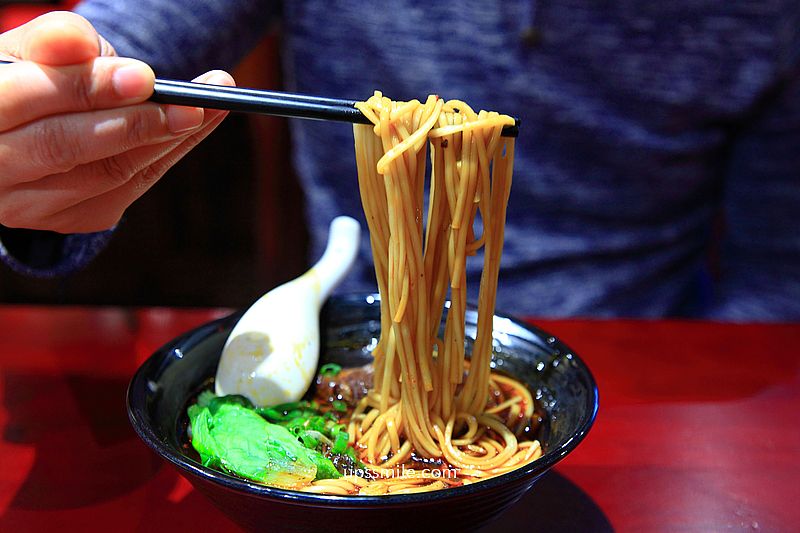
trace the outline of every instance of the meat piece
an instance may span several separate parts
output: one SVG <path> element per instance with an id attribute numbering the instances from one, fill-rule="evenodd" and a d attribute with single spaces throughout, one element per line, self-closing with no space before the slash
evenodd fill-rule
<path id="1" fill-rule="evenodd" d="M 359 400 L 366 396 L 368 390 L 373 386 L 374 367 L 369 364 L 364 366 L 342 369 L 336 376 L 324 375 L 318 375 L 316 381 L 316 398 L 321 402 L 331 402 L 335 400 L 343 401 L 352 407 L 356 405 Z"/>

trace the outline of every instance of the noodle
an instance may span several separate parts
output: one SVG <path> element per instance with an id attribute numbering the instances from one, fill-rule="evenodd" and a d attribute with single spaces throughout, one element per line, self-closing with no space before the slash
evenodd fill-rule
<path id="1" fill-rule="evenodd" d="M 374 351 L 374 384 L 368 395 L 360 401 L 348 423 L 349 438 L 374 476 L 367 484 L 348 478 L 316 481 L 305 489 L 314 492 L 376 494 L 421 492 L 475 481 L 525 465 L 542 454 L 538 441 L 519 440 L 520 424 L 533 416 L 533 399 L 522 383 L 491 373 L 492 329 L 507 204 L 513 168 L 514 139 L 501 137 L 501 128 L 515 123 L 511 117 L 493 112 L 475 112 L 467 103 L 430 96 L 424 101 L 394 102 L 377 91 L 371 98 L 356 105 L 373 124 L 354 126 L 355 149 L 361 198 L 369 230 L 381 307 L 381 337 Z M 465 360 L 466 258 L 482 247 L 484 251 L 478 301 L 477 333 L 470 361 Z M 436 462 L 441 468 L 428 469 L 424 475 L 403 470 L 397 475 L 386 470 L 407 465 L 414 457 Z M 432 153 L 427 212 L 424 208 L 427 143 Z M 446 465 L 460 469 L 457 480 L 445 478 Z M 480 213 L 483 234 L 475 237 L 472 224 Z M 438 336 L 449 290 L 450 305 L 445 317 L 444 335 Z M 490 406 L 490 389 L 503 397 Z"/>
<path id="2" fill-rule="evenodd" d="M 382 433 L 390 442 L 392 438 L 390 431 L 379 431 L 375 421 L 366 432 L 361 433 L 357 421 L 369 416 L 378 421 L 378 408 L 369 406 L 378 404 L 366 396 L 352 411 L 349 422 L 351 428 L 355 427 L 363 459 L 367 461 L 366 477 L 349 475 L 336 479 L 319 480 L 298 489 L 306 492 L 340 495 L 367 495 L 400 494 L 442 489 L 471 483 L 506 473 L 538 459 L 543 452 L 537 440 L 518 440 L 510 427 L 510 421 L 525 412 L 532 403 L 527 403 L 531 395 L 522 384 L 510 378 L 492 373 L 490 377 L 489 389 L 497 404 L 488 408 L 478 417 L 460 411 L 446 422 L 435 416 L 433 430 L 437 443 L 442 443 L 442 458 L 431 464 L 430 468 L 418 469 L 419 460 L 414 461 L 414 452 L 410 439 L 404 439 L 399 449 L 387 448 L 381 452 L 379 444 L 375 444 L 377 461 L 370 462 L 370 438 L 380 439 Z M 384 420 L 396 423 L 400 420 L 398 403 Z M 523 410 L 513 416 L 512 407 L 521 405 Z M 381 462 L 380 455 L 388 457 Z M 454 437 L 456 430 L 461 434 Z"/>

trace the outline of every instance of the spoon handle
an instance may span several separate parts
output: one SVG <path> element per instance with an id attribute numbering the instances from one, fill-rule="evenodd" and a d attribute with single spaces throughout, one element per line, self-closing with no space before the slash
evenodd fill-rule
<path id="1" fill-rule="evenodd" d="M 341 216 L 336 218 L 331 222 L 327 246 L 323 255 L 320 259 L 312 268 L 319 283 L 319 304 L 325 301 L 335 287 L 344 277 L 353 265 L 360 244 L 360 225 L 355 219 L 345 216 Z"/>

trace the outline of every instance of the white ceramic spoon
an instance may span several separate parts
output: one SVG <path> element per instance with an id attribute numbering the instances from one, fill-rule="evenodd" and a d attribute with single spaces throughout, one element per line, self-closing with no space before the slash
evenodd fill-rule
<path id="1" fill-rule="evenodd" d="M 319 356 L 319 336 L 318 317 L 320 308 L 334 288 L 344 277 L 354 262 L 359 244 L 360 226 L 356 220 L 342 216 L 332 220 L 326 249 L 321 259 L 305 274 L 268 292 L 250 307 L 235 326 L 226 342 L 217 370 L 215 385 L 217 395 L 238 394 L 245 396 L 258 406 L 266 406 L 299 400 L 308 389 L 315 374 Z"/>

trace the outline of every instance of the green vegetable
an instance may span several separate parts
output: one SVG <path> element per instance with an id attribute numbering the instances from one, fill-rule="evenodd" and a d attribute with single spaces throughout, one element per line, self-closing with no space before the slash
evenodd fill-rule
<path id="1" fill-rule="evenodd" d="M 348 456 L 354 463 L 358 469 L 365 469 L 365 465 L 360 461 L 356 455 L 354 448 L 348 446 L 344 454 L 344 455 Z"/>
<path id="2" fill-rule="evenodd" d="M 296 402 L 292 402 L 264 408 L 256 408 L 257 412 L 271 422 L 277 423 L 289 421 L 299 417 L 306 417 L 318 414 L 318 406 L 315 402 L 301 401 Z"/>
<path id="3" fill-rule="evenodd" d="M 329 377 L 333 377 L 337 375 L 341 372 L 342 368 L 341 366 L 335 363 L 328 363 L 320 367 L 319 374 L 320 376 Z"/>
<path id="4" fill-rule="evenodd" d="M 197 401 L 197 405 L 201 407 L 207 407 L 211 401 L 217 397 L 215 393 L 210 390 L 203 390 L 198 396 Z"/>
<path id="5" fill-rule="evenodd" d="M 336 454 L 344 453 L 347 448 L 349 437 L 348 433 L 343 431 L 338 431 L 336 435 L 334 443 L 331 449 L 331 453 Z"/>
<path id="6" fill-rule="evenodd" d="M 248 479 L 271 485 L 291 487 L 306 483 L 315 479 L 325 479 L 341 476 L 332 463 L 319 452 L 304 447 L 293 433 L 282 426 L 265 421 L 245 397 L 237 396 L 219 397 L 201 394 L 198 398 L 198 403 L 190 407 L 188 411 L 191 424 L 192 444 L 199 454 L 204 465 L 218 467 Z"/>
<path id="7" fill-rule="evenodd" d="M 341 477 L 342 475 L 336 468 L 332 462 L 321 453 L 315 450 L 307 450 L 310 458 L 317 468 L 317 475 L 316 479 L 328 479 Z"/>
<path id="8" fill-rule="evenodd" d="M 322 435 L 317 432 L 304 431 L 298 435 L 301 441 L 305 447 L 311 449 L 315 449 L 319 446 L 320 442 L 318 436 Z"/>
<path id="9" fill-rule="evenodd" d="M 206 406 L 208 407 L 212 414 L 216 414 L 217 410 L 224 405 L 238 405 L 252 410 L 253 406 L 249 399 L 240 395 L 228 395 L 221 397 L 214 396 L 206 399 L 207 403 Z"/>
<path id="10" fill-rule="evenodd" d="M 346 412 L 347 410 L 347 405 L 344 401 L 340 400 L 333 400 L 332 405 L 333 409 L 339 412 Z"/>

